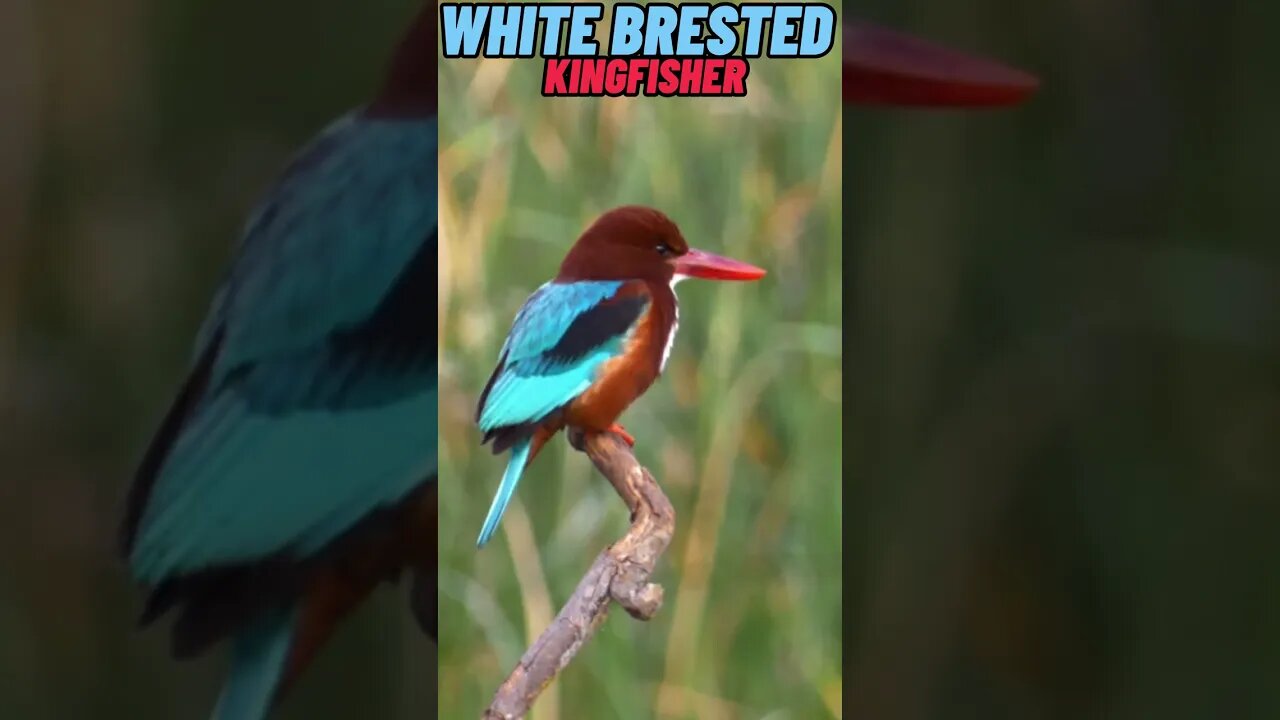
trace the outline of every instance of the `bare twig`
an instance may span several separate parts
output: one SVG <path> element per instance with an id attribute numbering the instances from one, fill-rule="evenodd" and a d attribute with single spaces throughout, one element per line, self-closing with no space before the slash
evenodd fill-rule
<path id="1" fill-rule="evenodd" d="M 611 601 L 617 602 L 632 616 L 641 620 L 651 619 L 662 605 L 663 589 L 649 581 L 657 561 L 669 544 L 674 530 L 674 509 L 650 473 L 639 464 L 628 445 L 612 432 L 586 435 L 571 432 L 570 441 L 576 448 L 586 453 L 601 474 L 607 478 L 631 511 L 631 527 L 623 537 L 600 554 L 582 579 L 571 597 L 550 625 L 530 647 L 495 695 L 484 715 L 485 719 L 515 720 L 524 716 L 538 696 L 571 661 L 605 619 Z"/>

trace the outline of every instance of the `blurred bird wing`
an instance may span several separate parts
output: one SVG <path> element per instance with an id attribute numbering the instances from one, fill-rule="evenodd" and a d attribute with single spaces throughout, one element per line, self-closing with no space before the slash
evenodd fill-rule
<path id="1" fill-rule="evenodd" d="M 173 445 L 149 499 L 147 510 L 130 558 L 137 579 L 150 584 L 208 567 L 249 562 L 269 556 L 300 559 L 316 553 L 375 509 L 395 503 L 436 472 L 437 392 L 431 390 L 379 405 L 338 412 L 320 406 L 278 413 L 257 405 L 254 395 L 242 389 L 223 392 L 202 407 Z"/>
<path id="2" fill-rule="evenodd" d="M 320 549 L 374 509 L 396 502 L 435 473 L 437 433 L 436 345 L 434 324 L 427 316 L 436 287 L 436 190 L 434 121 L 367 124 L 349 117 L 334 124 L 298 158 L 250 222 L 244 241 L 201 334 L 198 353 L 212 369 L 166 422 L 135 482 L 125 540 L 136 576 L 146 583 L 212 566 L 245 562 L 268 556 L 303 557 Z"/>
<path id="3" fill-rule="evenodd" d="M 225 332 L 215 374 L 220 376 L 246 362 L 312 346 L 332 332 L 360 324 L 384 297 L 413 256 L 435 231 L 437 210 L 436 119 L 399 120 L 367 120 L 353 113 L 334 122 L 295 158 L 247 223 L 240 248 L 201 331 L 199 351 L 219 328 Z"/>
<path id="4" fill-rule="evenodd" d="M 487 433 L 498 428 L 537 422 L 587 389 L 595 379 L 601 365 L 624 352 L 628 340 L 649 306 L 650 298 L 642 283 L 583 282 L 547 283 L 531 296 L 518 313 L 501 352 L 501 359 L 480 399 L 477 415 L 478 426 Z"/>

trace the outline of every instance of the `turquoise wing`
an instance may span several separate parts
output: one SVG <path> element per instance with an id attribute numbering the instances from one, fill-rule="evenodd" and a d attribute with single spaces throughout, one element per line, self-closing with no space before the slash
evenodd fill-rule
<path id="1" fill-rule="evenodd" d="M 149 585 L 209 568 L 273 558 L 302 558 L 324 547 L 373 510 L 396 502 L 436 473 L 437 426 L 435 299 L 436 277 L 436 129 L 434 120 L 371 120 L 353 115 L 338 121 L 302 152 L 251 218 L 237 256 L 220 289 L 198 339 L 193 375 L 150 448 L 132 489 L 123 538 L 136 578 Z"/>
<path id="2" fill-rule="evenodd" d="M 624 283 L 579 281 L 567 283 L 548 282 L 532 295 L 518 313 L 500 354 L 500 360 L 480 400 L 476 420 L 488 439 L 505 435 L 505 430 L 535 423 L 568 402 L 588 388 L 605 362 L 623 352 L 629 337 L 649 306 L 648 292 L 620 292 Z M 500 451 L 510 443 L 500 438 L 494 445 L 495 452 Z"/>

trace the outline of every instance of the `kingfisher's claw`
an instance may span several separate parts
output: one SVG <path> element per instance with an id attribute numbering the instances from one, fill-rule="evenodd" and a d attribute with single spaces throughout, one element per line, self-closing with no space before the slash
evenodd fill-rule
<path id="1" fill-rule="evenodd" d="M 628 433 L 623 426 L 615 422 L 609 429 L 609 432 L 613 433 L 619 436 L 631 447 L 635 447 L 635 438 Z"/>

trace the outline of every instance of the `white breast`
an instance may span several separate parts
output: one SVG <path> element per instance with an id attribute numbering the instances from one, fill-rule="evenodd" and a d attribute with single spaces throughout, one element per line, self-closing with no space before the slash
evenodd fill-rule
<path id="1" fill-rule="evenodd" d="M 674 315 L 672 324 L 667 337 L 662 356 L 659 372 L 664 371 L 676 337 L 679 325 L 679 316 L 678 297 L 677 301 L 674 305 Z M 675 285 L 686 277 L 679 274 L 674 274 L 670 282 L 671 291 L 675 297 Z"/>

